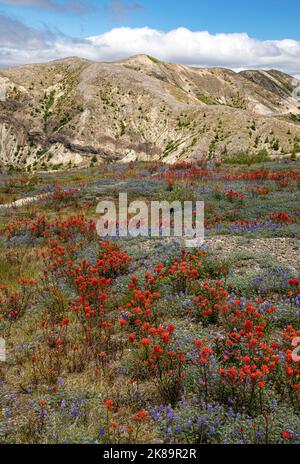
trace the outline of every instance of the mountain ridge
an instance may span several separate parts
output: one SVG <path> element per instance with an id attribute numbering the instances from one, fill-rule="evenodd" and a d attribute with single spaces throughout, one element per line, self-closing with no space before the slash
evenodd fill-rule
<path id="1" fill-rule="evenodd" d="M 241 152 L 256 153 L 264 149 L 274 156 L 292 152 L 300 141 L 300 125 L 298 121 L 300 110 L 300 101 L 297 97 L 300 81 L 278 70 L 248 70 L 237 72 L 224 68 L 199 68 L 163 62 L 147 55 L 138 55 L 113 62 L 99 62 L 73 57 L 42 63 L 0 69 L 0 83 L 6 92 L 6 101 L 0 103 L 0 169 L 14 168 L 25 169 L 52 168 L 62 166 L 86 166 L 96 162 L 145 160 L 162 161 L 173 163 L 180 160 L 218 159 Z"/>

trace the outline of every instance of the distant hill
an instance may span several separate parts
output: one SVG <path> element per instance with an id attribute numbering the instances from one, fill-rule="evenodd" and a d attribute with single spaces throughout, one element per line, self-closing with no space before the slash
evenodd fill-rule
<path id="1" fill-rule="evenodd" d="M 300 112 L 300 103 L 295 96 L 295 89 L 300 85 L 300 81 L 276 70 L 264 71 L 243 71 L 238 73 L 222 68 L 198 68 L 166 63 L 144 54 L 112 63 L 100 63 L 72 57 L 43 64 L 36 64 L 0 70 L 0 85 L 6 88 L 7 100 L 0 103 L 0 168 L 51 168 L 61 166 L 88 165 L 92 162 L 119 160 L 124 162 L 134 160 L 161 160 L 172 163 L 178 160 L 195 159 L 219 159 L 223 156 L 231 156 L 242 151 L 253 153 L 265 149 L 272 155 L 291 153 L 300 138 L 300 124 L 297 116 Z"/>

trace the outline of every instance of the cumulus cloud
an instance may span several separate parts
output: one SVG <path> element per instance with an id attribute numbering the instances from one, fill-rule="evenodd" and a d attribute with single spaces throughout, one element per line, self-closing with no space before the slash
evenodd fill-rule
<path id="1" fill-rule="evenodd" d="M 219 34 L 213 35 L 206 31 L 193 32 L 185 28 L 180 28 L 167 32 L 163 32 L 145 27 L 146 28 L 119 28 L 95 37 L 88 38 L 90 42 L 94 47 L 99 55 L 106 55 L 106 57 L 118 58 L 134 54 L 147 53 L 155 56 L 160 59 L 185 64 L 200 66 L 224 66 L 234 68 L 278 67 L 297 74 L 300 69 L 300 42 L 293 40 L 269 41 L 259 41 L 250 37 L 245 33 Z"/>
<path id="2" fill-rule="evenodd" d="M 140 11 L 143 9 L 142 5 L 136 1 L 130 2 L 129 3 L 122 0 L 112 0 L 106 5 L 106 9 L 112 18 L 112 19 L 116 20 L 120 20 L 124 19 L 127 15 L 133 12 Z"/>
<path id="3" fill-rule="evenodd" d="M 56 12 L 68 12 L 78 14 L 84 14 L 91 11 L 92 7 L 85 2 L 80 0 L 66 0 L 62 2 L 58 2 L 57 0 L 2 0 L 2 3 L 9 5 L 21 7 L 36 7 L 38 8 Z"/>
<path id="4" fill-rule="evenodd" d="M 65 57 L 69 55 L 76 55 L 80 57 L 101 61 L 108 61 L 118 59 L 137 54 L 150 54 L 162 60 L 196 66 L 222 66 L 238 70 L 250 68 L 276 68 L 293 75 L 300 75 L 300 42 L 291 39 L 279 40 L 268 40 L 262 41 L 249 37 L 246 33 L 218 34 L 213 35 L 206 31 L 193 32 L 185 28 L 180 28 L 165 32 L 146 27 L 140 28 L 126 28 L 115 28 L 110 31 L 97 36 L 89 37 L 83 40 L 79 39 L 75 41 L 69 38 L 57 37 L 53 40 L 50 47 L 41 45 L 39 49 L 35 49 L 29 53 L 27 49 L 17 50 L 12 46 L 6 45 L 5 58 L 0 45 L 0 61 L 4 65 L 41 61 Z"/>

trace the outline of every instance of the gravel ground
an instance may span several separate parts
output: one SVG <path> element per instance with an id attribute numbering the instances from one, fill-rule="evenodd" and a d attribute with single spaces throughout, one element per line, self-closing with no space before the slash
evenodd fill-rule
<path id="1" fill-rule="evenodd" d="M 300 272 L 300 240 L 292 238 L 272 238 L 252 239 L 236 236 L 225 236 L 219 237 L 208 238 L 205 242 L 212 250 L 218 252 L 221 256 L 230 258 L 233 254 L 240 252 L 250 252 L 254 254 L 267 255 L 275 258 L 278 262 L 287 267 L 292 267 L 298 272 Z"/>

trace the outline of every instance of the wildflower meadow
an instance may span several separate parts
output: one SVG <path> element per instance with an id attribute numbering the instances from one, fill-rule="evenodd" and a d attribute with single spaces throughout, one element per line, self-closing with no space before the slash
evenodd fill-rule
<path id="1" fill-rule="evenodd" d="M 101 165 L 87 169 L 29 174 L 14 173 L 0 176 L 1 218 L 0 254 L 0 336 L 2 341 L 0 355 L 0 442 L 11 444 L 140 444 L 300 444 L 300 209 L 300 170 L 298 161 L 284 161 L 248 165 L 233 165 L 209 162 L 166 164 L 137 163 Z M 99 237 L 97 230 L 97 206 L 100 201 L 116 201 L 120 192 L 126 192 L 130 201 L 204 201 L 204 243 L 194 248 L 186 248 L 181 238 L 160 236 Z"/>

